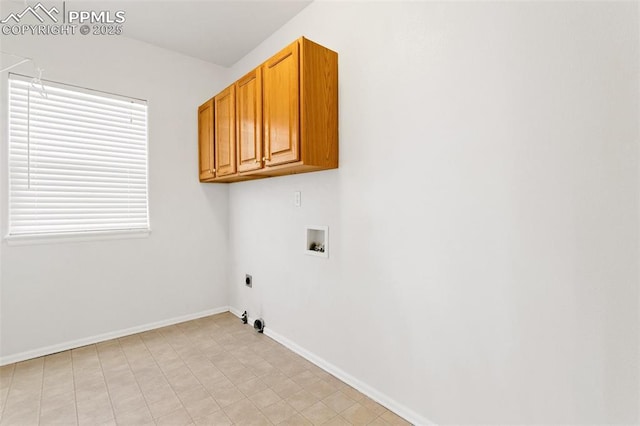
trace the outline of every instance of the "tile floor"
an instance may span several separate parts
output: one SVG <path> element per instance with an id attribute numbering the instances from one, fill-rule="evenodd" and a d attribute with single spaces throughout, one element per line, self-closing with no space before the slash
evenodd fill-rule
<path id="1" fill-rule="evenodd" d="M 404 420 L 324 371 L 267 337 L 256 332 L 230 313 L 225 313 L 6 366 L 0 368 L 0 425 L 226 425 L 408 425 Z"/>

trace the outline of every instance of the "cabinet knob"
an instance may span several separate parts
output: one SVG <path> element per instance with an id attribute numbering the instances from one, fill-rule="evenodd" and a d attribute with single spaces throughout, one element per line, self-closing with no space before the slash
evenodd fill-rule
<path id="1" fill-rule="evenodd" d="M 264 158 L 263 156 L 262 161 L 266 161 L 267 160 L 265 156 Z"/>
<path id="2" fill-rule="evenodd" d="M 213 173 L 217 170 L 214 168 L 210 170 L 212 171 L 211 172 Z"/>

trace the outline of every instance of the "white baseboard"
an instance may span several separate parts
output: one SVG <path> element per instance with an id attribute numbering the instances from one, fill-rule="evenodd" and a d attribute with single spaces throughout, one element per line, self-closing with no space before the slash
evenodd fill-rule
<path id="1" fill-rule="evenodd" d="M 403 405 L 374 388 L 347 373 L 341 369 L 323 359 L 269 328 L 268 324 L 265 320 L 265 325 L 264 334 L 296 353 L 337 378 L 356 389 L 362 393 L 414 425 L 436 425 L 436 423 L 428 420 L 414 411 Z M 243 312 L 233 307 L 229 307 L 229 311 L 240 318 Z M 254 318 L 249 317 L 249 324 L 253 325 Z"/>
<path id="2" fill-rule="evenodd" d="M 80 347 L 105 341 L 130 335 L 163 327 L 208 316 L 230 311 L 229 306 L 225 306 L 204 311 L 172 318 L 116 331 L 88 337 L 32 350 L 27 351 L 11 355 L 0 357 L 0 366 L 35 358 L 63 351 Z"/>
<path id="3" fill-rule="evenodd" d="M 241 311 L 233 307 L 229 306 L 229 312 L 231 312 L 231 313 L 239 318 L 241 318 L 243 311 Z"/>
<path id="4" fill-rule="evenodd" d="M 415 425 L 436 425 L 430 421 L 379 391 L 354 377 L 332 364 L 303 348 L 287 338 L 274 331 L 266 325 L 264 334 L 321 368 L 408 421 Z M 80 339 L 23 352 L 16 354 L 0 357 L 0 366 L 22 361 L 88 345 L 126 336 L 200 318 L 229 311 L 239 318 L 243 312 L 233 307 L 225 306 L 156 322 Z M 255 319 L 250 317 L 248 324 L 252 325 Z"/>

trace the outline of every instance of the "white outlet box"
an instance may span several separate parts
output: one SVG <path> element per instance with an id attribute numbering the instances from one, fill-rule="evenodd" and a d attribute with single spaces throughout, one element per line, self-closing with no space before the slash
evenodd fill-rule
<path id="1" fill-rule="evenodd" d="M 301 191 L 297 191 L 295 192 L 294 193 L 294 204 L 296 207 L 300 207 L 301 205 Z"/>
<path id="2" fill-rule="evenodd" d="M 329 235 L 328 226 L 305 226 L 305 254 L 318 257 L 329 258 Z"/>

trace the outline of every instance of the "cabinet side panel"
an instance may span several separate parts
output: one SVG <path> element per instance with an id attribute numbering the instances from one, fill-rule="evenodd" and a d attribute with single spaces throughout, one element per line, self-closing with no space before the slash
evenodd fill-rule
<path id="1" fill-rule="evenodd" d="M 302 42 L 301 63 L 301 88 L 300 92 L 301 100 L 301 115 L 302 161 L 307 164 L 324 168 L 338 168 L 338 57 L 337 53 L 304 38 Z"/>
<path id="2" fill-rule="evenodd" d="M 198 129 L 199 163 L 199 177 L 201 181 L 213 178 L 214 176 L 213 170 L 214 166 L 213 155 L 213 147 L 214 143 L 213 134 L 213 99 L 198 107 Z"/>

